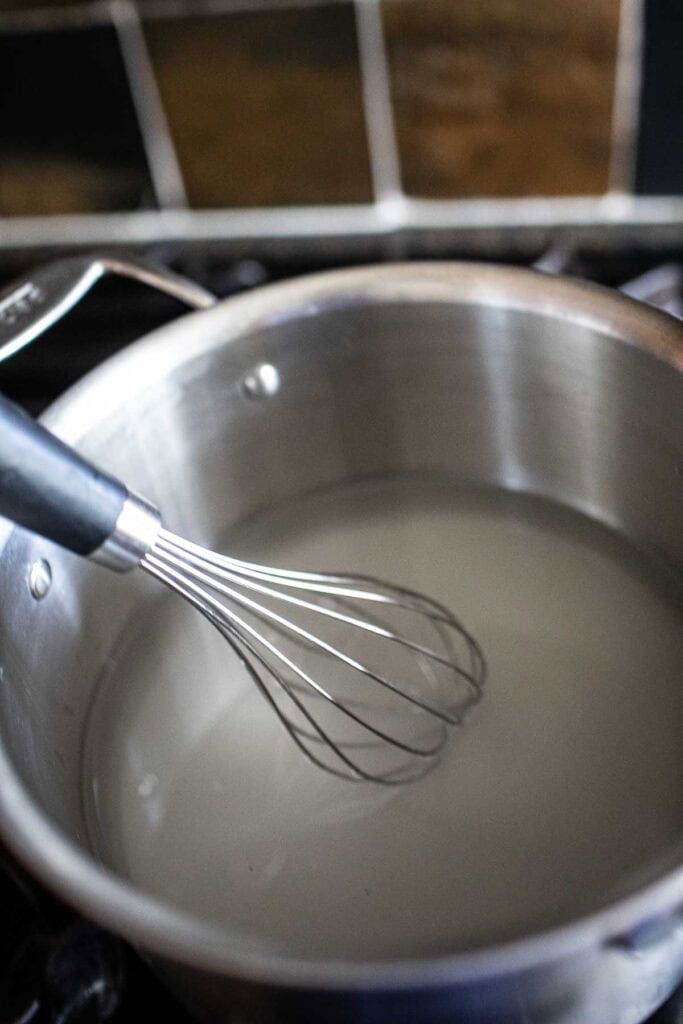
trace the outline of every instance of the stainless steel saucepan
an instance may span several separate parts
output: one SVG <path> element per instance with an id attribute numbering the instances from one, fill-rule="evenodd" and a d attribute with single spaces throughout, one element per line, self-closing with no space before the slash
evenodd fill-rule
<path id="1" fill-rule="evenodd" d="M 253 511 L 333 483 L 423 470 L 539 494 L 591 515 L 658 552 L 676 572 L 683 567 L 683 325 L 671 318 L 601 287 L 517 269 L 467 264 L 389 265 L 322 274 L 262 289 L 215 305 L 204 291 L 172 276 L 115 260 L 71 260 L 40 271 L 0 301 L 0 358 L 32 340 L 107 271 L 128 273 L 202 308 L 156 331 L 100 366 L 55 403 L 42 418 L 52 431 L 168 510 L 176 525 L 209 542 Z M 103 664 L 140 598 L 135 582 L 122 582 L 3 522 L 0 529 L 0 827 L 7 843 L 38 877 L 83 913 L 138 945 L 198 1015 L 215 1021 L 389 1022 L 494 1024 L 638 1024 L 683 980 L 683 844 L 678 868 L 663 867 L 629 897 L 539 935 L 464 953 L 362 962 L 306 958 L 261 946 L 239 934 L 187 915 L 140 890 L 102 865 L 88 849 L 81 797 L 82 750 L 90 704 Z"/>

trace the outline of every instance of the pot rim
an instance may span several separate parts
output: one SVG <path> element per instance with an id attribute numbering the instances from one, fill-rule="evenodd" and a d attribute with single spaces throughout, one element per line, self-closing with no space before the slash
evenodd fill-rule
<path id="1" fill-rule="evenodd" d="M 433 986 L 467 981 L 524 970 L 618 940 L 648 920 L 683 911 L 683 857 L 680 866 L 631 895 L 569 923 L 519 939 L 463 953 L 358 961 L 309 959 L 261 944 L 238 932 L 200 920 L 135 887 L 99 863 L 49 820 L 21 783 L 4 748 L 0 744 L 0 831 L 11 849 L 37 877 L 84 914 L 157 955 L 206 971 L 237 975 L 255 981 L 299 987 L 344 988 L 353 985 L 366 989 Z M 458 302 L 519 309 L 589 327 L 669 363 L 675 372 L 683 373 L 683 325 L 672 317 L 593 283 L 553 277 L 522 268 L 470 263 L 417 263 L 373 266 L 329 271 L 266 287 L 224 301 L 209 310 L 191 313 L 157 329 L 99 366 L 54 402 L 42 420 L 64 439 L 77 445 L 88 428 L 105 418 L 121 391 L 140 392 L 158 373 L 162 348 L 164 372 L 247 334 L 281 321 L 313 316 L 340 306 L 382 302 Z"/>

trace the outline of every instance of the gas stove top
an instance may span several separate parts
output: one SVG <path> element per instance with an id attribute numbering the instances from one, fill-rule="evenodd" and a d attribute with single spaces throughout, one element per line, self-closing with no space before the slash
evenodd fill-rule
<path id="1" fill-rule="evenodd" d="M 138 954 L 126 943 L 79 917 L 40 887 L 0 847 L 0 1024 L 140 1024 L 149 1020 L 150 1007 L 164 1024 L 191 1024 L 191 1017 L 157 980 Z M 106 281 L 64 323 L 51 330 L 50 335 L 2 366 L 2 390 L 37 413 L 62 391 L 109 354 L 179 313 L 171 301 L 126 282 Z M 676 316 L 683 316 L 683 252 L 592 255 L 558 247 L 539 257 L 534 266 L 548 273 L 568 273 L 617 287 L 636 298 L 658 305 Z M 204 260 L 177 267 L 224 297 L 274 280 L 325 267 L 293 262 L 267 265 L 248 260 L 224 265 Z M 683 1024 L 683 986 L 651 1019 L 650 1024 Z"/>
<path id="2" fill-rule="evenodd" d="M 166 1024 L 190 1024 L 191 1018 L 165 990 L 139 957 L 122 941 L 80 918 L 43 890 L 17 866 L 6 852 L 0 850 L 0 905 L 4 909 L 0 919 L 0 1021 L 4 1024 L 95 1024 L 106 1021 L 116 1024 L 142 1024 L 151 1006 Z"/>

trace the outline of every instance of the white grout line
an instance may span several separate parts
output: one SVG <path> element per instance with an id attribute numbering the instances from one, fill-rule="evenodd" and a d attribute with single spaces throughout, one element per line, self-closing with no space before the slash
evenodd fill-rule
<path id="1" fill-rule="evenodd" d="M 382 238 L 395 230 L 453 239 L 466 238 L 472 246 L 492 244 L 498 251 L 512 240 L 542 232 L 542 237 L 562 229 L 564 238 L 591 238 L 600 248 L 636 231 L 680 238 L 683 221 L 683 197 L 642 197 L 612 194 L 601 197 L 578 197 L 490 200 L 418 200 L 406 197 L 401 216 L 392 222 L 383 216 L 377 204 L 338 206 L 257 208 L 233 210 L 171 210 L 24 218 L 0 218 L 0 251 L 50 246 L 115 245 L 153 244 L 159 241 L 233 243 L 248 240 L 269 244 L 294 239 L 339 239 L 342 246 L 351 238 Z"/>
<path id="2" fill-rule="evenodd" d="M 376 205 L 391 219 L 396 219 L 404 200 L 401 180 L 400 161 L 396 136 L 389 69 L 379 0 L 355 0 L 356 20 L 365 118 L 375 199 Z"/>
<path id="3" fill-rule="evenodd" d="M 162 208 L 179 209 L 187 208 L 188 204 L 183 178 L 161 100 L 140 20 L 135 5 L 128 0 L 111 0 L 110 7 L 112 20 L 117 31 L 131 91 L 138 118 L 150 172 L 157 199 Z"/>
<path id="4" fill-rule="evenodd" d="M 635 186 L 636 152 L 638 133 L 644 33 L 644 0 L 621 0 L 620 10 L 612 118 L 611 151 L 609 173 L 609 190 L 615 192 L 633 192 Z"/>

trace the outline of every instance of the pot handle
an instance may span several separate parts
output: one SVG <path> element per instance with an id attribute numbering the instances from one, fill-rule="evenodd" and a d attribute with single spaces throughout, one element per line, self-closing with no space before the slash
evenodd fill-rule
<path id="1" fill-rule="evenodd" d="M 38 268 L 28 276 L 0 294 L 0 362 L 6 360 L 34 340 L 69 311 L 101 278 L 110 273 L 136 280 L 167 294 L 195 309 L 208 308 L 217 302 L 216 297 L 201 286 L 165 268 L 154 267 L 142 261 L 130 259 L 123 260 L 113 256 L 99 255 L 66 258 Z"/>

